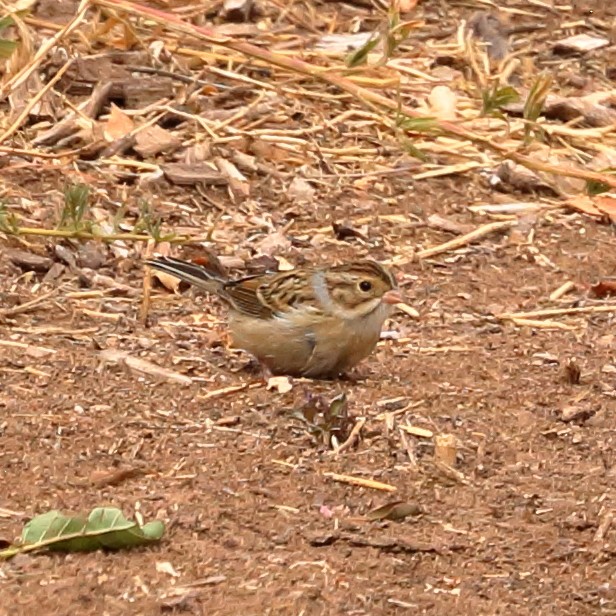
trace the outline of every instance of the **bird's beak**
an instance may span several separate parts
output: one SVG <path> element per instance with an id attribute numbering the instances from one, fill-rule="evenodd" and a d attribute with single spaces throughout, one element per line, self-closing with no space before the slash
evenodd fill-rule
<path id="1" fill-rule="evenodd" d="M 393 305 L 405 302 L 399 290 L 395 289 L 386 292 L 382 297 L 382 303 Z"/>

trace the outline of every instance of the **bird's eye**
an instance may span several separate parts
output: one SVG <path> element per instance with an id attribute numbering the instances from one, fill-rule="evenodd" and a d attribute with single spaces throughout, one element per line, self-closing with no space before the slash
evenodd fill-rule
<path id="1" fill-rule="evenodd" d="M 370 291 L 371 290 L 373 285 L 370 281 L 365 280 L 360 282 L 359 287 L 361 291 L 366 292 Z"/>

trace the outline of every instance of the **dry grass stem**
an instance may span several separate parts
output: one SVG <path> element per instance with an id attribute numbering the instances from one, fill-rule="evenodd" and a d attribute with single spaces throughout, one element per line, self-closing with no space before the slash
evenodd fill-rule
<path id="1" fill-rule="evenodd" d="M 391 485 L 373 480 L 354 476 L 338 474 L 330 472 L 326 472 L 322 474 L 326 477 L 336 481 L 366 488 L 389 492 L 395 492 L 397 488 Z"/>

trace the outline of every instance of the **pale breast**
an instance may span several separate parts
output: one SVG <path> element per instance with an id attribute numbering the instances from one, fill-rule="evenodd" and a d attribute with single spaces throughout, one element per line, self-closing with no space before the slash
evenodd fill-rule
<path id="1" fill-rule="evenodd" d="M 264 364 L 275 374 L 303 375 L 303 369 L 308 362 L 316 343 L 315 339 L 310 333 L 310 329 L 303 325 L 299 325 L 292 320 L 284 318 L 262 319 L 247 316 L 233 311 L 229 316 L 229 327 L 234 346 L 246 350 Z"/>
<path id="2" fill-rule="evenodd" d="M 317 342 L 314 350 L 304 368 L 304 375 L 311 378 L 324 377 L 335 377 L 353 367 L 372 352 L 379 339 L 383 323 L 391 312 L 391 307 L 383 305 L 372 313 L 359 319 L 345 320 L 334 318 L 320 322 L 314 332 Z"/>
<path id="3" fill-rule="evenodd" d="M 317 315 L 295 310 L 273 319 L 261 319 L 234 312 L 230 313 L 229 326 L 234 345 L 247 351 L 268 367 L 275 374 L 284 374 L 314 378 L 334 378 L 354 366 L 372 352 L 379 339 L 383 323 L 392 310 L 390 306 L 382 305 L 367 316 L 351 320 L 345 320 L 335 316 Z"/>

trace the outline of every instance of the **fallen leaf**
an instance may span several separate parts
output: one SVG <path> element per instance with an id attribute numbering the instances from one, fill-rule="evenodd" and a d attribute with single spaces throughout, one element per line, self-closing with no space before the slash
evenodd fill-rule
<path id="1" fill-rule="evenodd" d="M 594 296 L 601 299 L 612 296 L 616 296 L 616 279 L 604 279 L 595 284 L 590 286 L 589 290 Z"/>
<path id="2" fill-rule="evenodd" d="M 497 186 L 500 181 L 514 188 L 524 192 L 532 192 L 540 190 L 549 190 L 553 192 L 552 187 L 542 180 L 535 172 L 512 161 L 507 160 L 502 163 L 496 171 L 492 184 Z"/>
<path id="3" fill-rule="evenodd" d="M 606 215 L 616 225 L 616 198 L 610 195 L 598 195 L 593 197 L 585 195 L 579 195 L 568 199 L 564 203 L 566 206 L 596 218 L 603 219 Z"/>
<path id="4" fill-rule="evenodd" d="M 583 422 L 596 414 L 596 410 L 585 408 L 578 405 L 565 405 L 561 411 L 560 415 L 560 419 L 564 422 L 580 421 Z"/>
<path id="5" fill-rule="evenodd" d="M 124 137 L 134 129 L 134 121 L 113 103 L 111 103 L 109 117 L 103 127 L 103 135 L 106 141 L 111 142 Z"/>
<path id="6" fill-rule="evenodd" d="M 616 224 L 616 197 L 611 195 L 597 195 L 595 198 L 595 204 L 598 209 L 602 212 L 607 215 L 612 223 Z"/>
<path id="7" fill-rule="evenodd" d="M 616 121 L 616 111 L 605 104 L 587 97 L 580 98 L 576 97 L 563 98 L 559 97 L 550 97 L 546 103 L 542 114 L 549 119 L 556 119 L 566 122 L 583 119 L 586 124 L 593 127 L 600 127 L 613 125 Z"/>
<path id="8" fill-rule="evenodd" d="M 275 377 L 269 377 L 267 384 L 267 390 L 271 390 L 276 389 L 278 393 L 283 394 L 287 393 L 292 390 L 293 385 L 288 377 L 284 376 L 277 376 Z"/>
<path id="9" fill-rule="evenodd" d="M 5 258 L 25 271 L 34 271 L 45 272 L 49 270 L 53 263 L 52 259 L 48 257 L 39 255 L 34 253 L 18 249 L 13 249 L 7 248 L 3 254 Z"/>
<path id="10" fill-rule="evenodd" d="M 90 479 L 97 487 L 112 486 L 118 485 L 126 480 L 144 475 L 144 470 L 137 468 L 124 468 L 112 471 L 95 471 L 91 474 Z"/>
<path id="11" fill-rule="evenodd" d="M 9 559 L 21 553 L 46 550 L 50 551 L 71 552 L 91 551 L 104 548 L 111 549 L 129 548 L 144 545 L 148 545 L 160 541 L 165 530 L 164 522 L 157 520 L 144 524 L 126 519 L 119 509 L 110 507 L 99 507 L 92 510 L 87 517 L 65 515 L 55 510 L 35 516 L 25 526 L 22 532 L 20 543 L 0 552 L 0 560 Z"/>
<path id="12" fill-rule="evenodd" d="M 365 515 L 365 519 L 372 521 L 383 520 L 399 521 L 409 516 L 417 516 L 424 512 L 422 507 L 415 503 L 409 503 L 401 501 L 395 501 L 376 508 L 372 510 Z"/>

